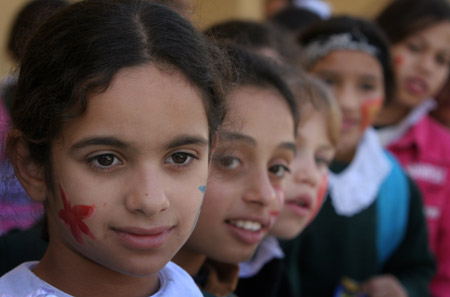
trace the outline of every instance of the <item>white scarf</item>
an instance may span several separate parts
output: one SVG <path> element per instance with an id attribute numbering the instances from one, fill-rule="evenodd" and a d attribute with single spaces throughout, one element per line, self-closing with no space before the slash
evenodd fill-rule
<path id="1" fill-rule="evenodd" d="M 355 157 L 350 164 L 345 170 L 337 174 L 330 171 L 329 180 L 329 191 L 333 206 L 337 214 L 344 216 L 352 216 L 360 212 L 368 207 L 373 203 L 377 196 L 381 185 L 390 172 L 392 165 L 385 154 L 374 129 L 370 126 L 364 133 L 363 137 L 358 146 Z"/>

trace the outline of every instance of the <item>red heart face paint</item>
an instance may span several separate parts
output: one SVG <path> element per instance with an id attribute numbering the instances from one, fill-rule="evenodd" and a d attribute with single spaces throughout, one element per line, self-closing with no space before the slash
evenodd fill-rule
<path id="1" fill-rule="evenodd" d="M 362 120 L 361 130 L 364 131 L 367 127 L 371 125 L 375 119 L 381 107 L 383 102 L 383 98 L 375 98 L 373 99 L 369 99 L 364 102 L 361 106 Z"/>
<path id="2" fill-rule="evenodd" d="M 309 222 L 311 222 L 315 217 L 319 211 L 322 205 L 327 193 L 328 185 L 328 175 L 329 174 L 325 173 L 320 183 L 317 194 L 317 200 L 313 210 L 311 212 L 311 217 L 309 218 Z"/>
<path id="3" fill-rule="evenodd" d="M 91 232 L 89 228 L 83 221 L 89 219 L 94 213 L 95 209 L 94 205 L 90 206 L 86 205 L 76 205 L 72 207 L 61 184 L 59 185 L 64 209 L 60 210 L 58 214 L 61 219 L 66 225 L 70 230 L 74 238 L 81 244 L 83 244 L 82 233 L 90 237 L 95 240 L 94 236 Z"/>

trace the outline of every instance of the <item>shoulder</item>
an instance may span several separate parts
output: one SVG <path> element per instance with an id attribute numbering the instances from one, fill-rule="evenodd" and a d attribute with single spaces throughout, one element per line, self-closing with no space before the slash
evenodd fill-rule
<path id="1" fill-rule="evenodd" d="M 31 270 L 38 262 L 27 262 L 18 266 L 0 278 L 0 291 L 5 297 L 28 296 L 71 297 L 70 296 L 60 291 L 41 280 L 36 276 L 35 276 Z"/>
<path id="2" fill-rule="evenodd" d="M 161 288 L 155 297 L 170 296 L 174 296 L 199 297 L 203 296 L 200 290 L 190 275 L 178 265 L 172 262 L 170 262 L 160 271 L 159 276 L 161 284 Z"/>

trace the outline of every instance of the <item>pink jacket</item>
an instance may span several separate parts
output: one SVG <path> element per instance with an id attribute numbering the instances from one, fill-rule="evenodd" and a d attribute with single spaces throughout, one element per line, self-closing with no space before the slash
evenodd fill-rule
<path id="1" fill-rule="evenodd" d="M 434 297 L 439 297 L 450 296 L 450 130 L 440 124 L 430 117 L 426 115 L 400 139 L 389 145 L 388 149 L 397 157 L 408 173 L 417 184 L 421 191 L 423 196 L 425 209 L 425 215 L 428 222 L 430 247 L 436 258 L 437 264 L 437 272 L 431 283 L 430 293 Z"/>

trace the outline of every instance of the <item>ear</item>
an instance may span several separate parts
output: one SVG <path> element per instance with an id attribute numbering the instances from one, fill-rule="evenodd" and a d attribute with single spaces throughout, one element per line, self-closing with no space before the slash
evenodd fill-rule
<path id="1" fill-rule="evenodd" d="M 7 146 L 8 154 L 11 160 L 16 175 L 19 181 L 22 185 L 29 196 L 32 200 L 43 202 L 47 196 L 47 189 L 45 179 L 44 165 L 38 163 L 31 157 L 28 145 L 24 139 L 21 132 L 17 129 L 13 129 L 8 133 L 7 142 Z"/>

